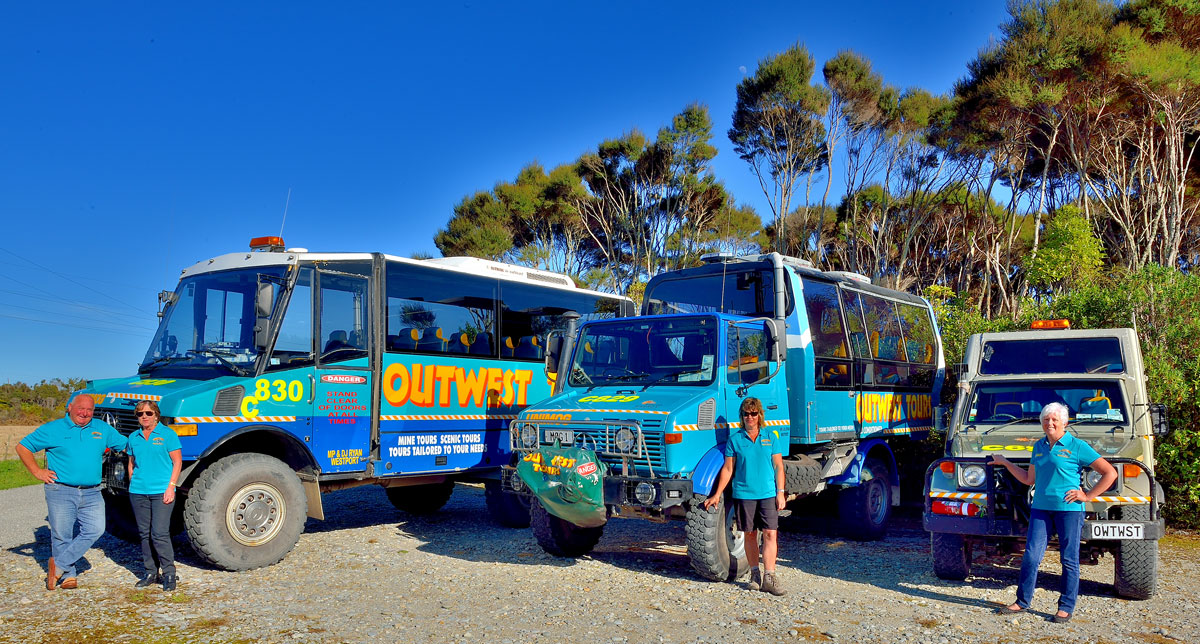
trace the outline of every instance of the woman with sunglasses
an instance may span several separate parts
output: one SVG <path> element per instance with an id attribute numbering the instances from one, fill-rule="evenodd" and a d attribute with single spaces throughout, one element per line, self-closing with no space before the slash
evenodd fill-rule
<path id="1" fill-rule="evenodd" d="M 760 431 L 765 422 L 762 402 L 757 398 L 747 397 L 740 406 L 740 431 L 731 431 L 725 446 L 725 458 L 714 492 L 703 504 L 709 511 L 718 504 L 727 485 L 732 481 L 732 495 L 738 527 L 743 532 L 747 561 L 751 569 L 750 589 L 765 591 L 777 596 L 786 594 L 776 575 L 777 541 L 779 512 L 785 508 L 784 475 L 782 458 L 784 443 L 778 433 Z M 759 549 L 757 539 L 758 531 L 762 532 L 762 559 L 765 566 L 765 572 L 759 570 Z"/>
<path id="2" fill-rule="evenodd" d="M 170 531 L 171 517 L 174 509 L 175 491 L 181 469 L 181 444 L 175 432 L 160 422 L 160 409 L 155 401 L 140 401 L 134 409 L 140 428 L 130 435 L 128 450 L 129 454 L 130 498 L 139 531 L 145 572 L 134 586 L 141 588 L 160 582 L 159 569 L 162 571 L 161 582 L 165 591 L 175 591 L 177 580 Z"/>

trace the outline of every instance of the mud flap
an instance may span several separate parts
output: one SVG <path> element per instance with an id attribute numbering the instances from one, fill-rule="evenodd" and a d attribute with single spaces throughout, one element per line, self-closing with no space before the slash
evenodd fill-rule
<path id="1" fill-rule="evenodd" d="M 522 456 L 516 467 L 517 474 L 539 500 L 548 513 L 580 527 L 596 527 L 604 525 L 607 520 L 607 512 L 604 504 L 603 481 L 608 469 L 599 459 L 594 451 L 575 447 L 545 447 Z"/>

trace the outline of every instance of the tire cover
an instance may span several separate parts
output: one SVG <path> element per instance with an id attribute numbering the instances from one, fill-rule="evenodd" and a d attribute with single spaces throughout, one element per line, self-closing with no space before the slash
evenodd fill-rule
<path id="1" fill-rule="evenodd" d="M 604 525 L 607 520 L 607 512 L 604 504 L 603 481 L 608 469 L 599 459 L 594 451 L 575 447 L 545 447 L 522 456 L 517 466 L 517 474 L 536 496 L 548 513 L 581 527 L 596 527 Z"/>

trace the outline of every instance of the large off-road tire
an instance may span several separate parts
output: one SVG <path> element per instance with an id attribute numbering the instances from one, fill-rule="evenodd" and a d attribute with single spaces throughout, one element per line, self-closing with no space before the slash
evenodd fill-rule
<path id="1" fill-rule="evenodd" d="M 487 480 L 485 484 L 485 501 L 489 514 L 494 521 L 504 526 L 514 528 L 525 528 L 530 526 L 530 497 L 503 491 L 500 480 Z"/>
<path id="2" fill-rule="evenodd" d="M 702 505 L 707 497 L 697 493 L 688 505 L 686 516 L 686 534 L 687 550 L 692 568 L 705 579 L 716 581 L 732 581 L 750 573 L 745 553 L 744 534 L 736 529 L 734 514 L 724 498 L 712 510 L 706 510 Z"/>
<path id="3" fill-rule="evenodd" d="M 105 531 L 117 538 L 129 542 L 136 543 L 140 541 L 136 520 L 132 508 L 129 494 L 114 494 L 104 491 L 102 495 L 105 505 Z"/>
<path id="4" fill-rule="evenodd" d="M 789 494 L 810 495 L 821 481 L 822 467 L 813 459 L 804 454 L 792 458 L 784 459 L 785 491 Z"/>
<path id="5" fill-rule="evenodd" d="M 307 519 L 307 500 L 299 477 L 286 465 L 274 457 L 253 453 L 242 453 L 224 457 L 206 468 L 196 479 L 185 501 L 184 520 L 191 547 L 204 560 L 225 570 L 240 571 L 263 567 L 279 562 L 296 544 Z"/>
<path id="6" fill-rule="evenodd" d="M 931 553 L 935 575 L 940 579 L 960 581 L 965 579 L 970 573 L 972 557 L 971 544 L 959 534 L 943 533 L 931 533 Z"/>
<path id="7" fill-rule="evenodd" d="M 437 512 L 448 502 L 454 490 L 455 484 L 454 480 L 447 480 L 440 483 L 385 488 L 386 495 L 395 508 L 407 513 L 417 515 L 428 515 Z"/>
<path id="8" fill-rule="evenodd" d="M 581 527 L 548 513 L 537 499 L 533 499 L 530 506 L 530 523 L 533 533 L 539 544 L 547 553 L 561 557 L 579 557 L 592 551 L 603 533 L 603 526 L 588 528 Z"/>
<path id="9" fill-rule="evenodd" d="M 861 481 L 858 485 L 841 490 L 838 497 L 839 513 L 842 529 L 846 537 L 856 540 L 866 541 L 882 539 L 886 534 L 887 522 L 891 512 L 891 491 L 888 466 L 879 459 L 867 458 L 861 473 Z"/>
<path id="10" fill-rule="evenodd" d="M 1157 585 L 1158 547 L 1158 540 L 1121 540 L 1114 555 L 1115 561 L 1114 588 L 1117 594 L 1123 597 L 1142 600 L 1151 598 L 1155 594 Z M 1121 519 L 1131 521 L 1149 521 L 1149 505 L 1130 505 L 1121 507 Z"/>

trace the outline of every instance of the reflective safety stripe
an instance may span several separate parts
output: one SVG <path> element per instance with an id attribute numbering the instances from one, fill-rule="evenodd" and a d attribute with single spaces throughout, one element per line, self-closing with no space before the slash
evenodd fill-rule
<path id="1" fill-rule="evenodd" d="M 697 424 L 677 424 L 673 426 L 675 431 L 696 431 L 700 429 Z M 765 422 L 762 426 L 769 427 L 783 427 L 790 426 L 790 421 L 786 420 L 773 420 Z M 717 429 L 724 429 L 729 428 L 734 429 L 741 428 L 741 422 L 733 422 L 731 423 L 714 423 L 713 427 Z"/>
<path id="2" fill-rule="evenodd" d="M 984 500 L 988 497 L 983 493 L 969 493 L 961 492 L 957 493 L 941 492 L 931 492 L 929 497 L 934 498 L 957 499 Z"/>
<path id="3" fill-rule="evenodd" d="M 127 399 L 134 400 L 159 401 L 163 398 L 161 395 L 140 394 L 130 393 L 108 393 L 104 395 L 111 399 Z"/>
<path id="4" fill-rule="evenodd" d="M 413 420 L 487 420 L 491 419 L 504 420 L 511 420 L 518 417 L 514 414 L 509 414 L 505 415 L 380 415 L 380 421 Z"/>
<path id="5" fill-rule="evenodd" d="M 1108 496 L 1100 496 L 1095 499 L 1094 502 L 1116 503 L 1133 504 L 1147 504 L 1151 501 L 1150 497 Z"/>
<path id="6" fill-rule="evenodd" d="M 244 422 L 296 422 L 296 416 L 258 416 L 254 417 L 236 416 L 229 417 L 176 417 L 173 424 L 194 423 L 221 423 Z"/>

